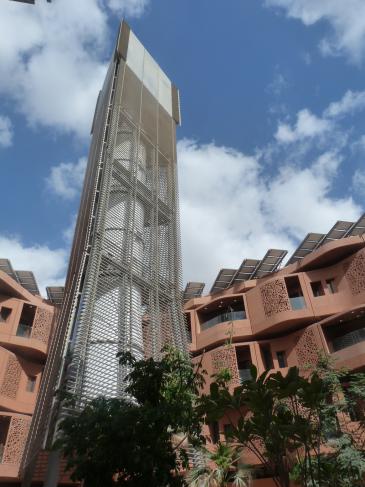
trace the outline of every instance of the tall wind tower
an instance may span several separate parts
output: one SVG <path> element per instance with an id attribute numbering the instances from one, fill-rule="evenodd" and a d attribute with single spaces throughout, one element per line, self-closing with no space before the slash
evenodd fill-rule
<path id="1" fill-rule="evenodd" d="M 66 411 L 52 397 L 54 389 L 61 387 L 74 396 L 79 407 L 98 395 L 121 397 L 124 393 L 124 380 L 128 370 L 120 366 L 116 356 L 119 351 L 130 351 L 136 358 L 151 357 L 158 358 L 164 343 L 171 343 L 182 349 L 186 349 L 187 337 L 181 306 L 181 269 L 176 155 L 176 125 L 180 123 L 179 95 L 176 88 L 126 24 L 122 22 L 114 54 L 97 102 L 92 129 L 92 140 L 67 277 L 63 305 L 49 363 L 46 369 L 23 463 L 25 469 L 45 437 L 44 424 L 49 429 L 53 419 L 45 420 L 45 412 L 52 411 L 48 418 L 61 416 Z"/>

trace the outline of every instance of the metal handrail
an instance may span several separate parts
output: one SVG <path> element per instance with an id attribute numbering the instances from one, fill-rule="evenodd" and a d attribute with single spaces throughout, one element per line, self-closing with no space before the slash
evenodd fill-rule
<path id="1" fill-rule="evenodd" d="M 228 321 L 232 321 L 246 319 L 246 314 L 244 310 L 239 310 L 241 311 L 235 311 L 223 313 L 216 316 L 208 320 L 201 324 L 201 329 L 202 331 L 221 323 Z"/>

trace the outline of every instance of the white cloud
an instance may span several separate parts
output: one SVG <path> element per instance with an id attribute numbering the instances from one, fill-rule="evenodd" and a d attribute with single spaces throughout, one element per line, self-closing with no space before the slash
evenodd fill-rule
<path id="1" fill-rule="evenodd" d="M 87 159 L 83 157 L 78 160 L 78 163 L 65 163 L 63 162 L 58 165 L 51 168 L 50 174 L 46 180 L 46 183 L 49 190 L 65 199 L 72 199 L 78 195 L 81 189 L 83 183 Z"/>
<path id="2" fill-rule="evenodd" d="M 128 16 L 140 16 L 144 11 L 150 0 L 108 0 L 107 2 L 110 9 L 120 14 L 124 14 Z"/>
<path id="3" fill-rule="evenodd" d="M 17 2 L 1 2 L 0 13 L 0 30 L 1 34 L 0 53 L 0 94 L 9 96 L 15 101 L 17 110 L 22 113 L 30 124 L 50 126 L 62 132 L 71 132 L 83 137 L 89 134 L 97 94 L 102 85 L 106 70 L 106 61 L 110 58 L 112 46 L 109 39 L 107 11 L 103 2 L 99 0 L 63 0 L 50 3 L 39 2 L 35 9 Z M 130 0 L 110 0 L 112 6 L 118 5 L 122 11 L 131 15 L 141 15 L 143 8 L 142 2 Z M 113 33 L 113 40 L 117 33 Z"/>
<path id="4" fill-rule="evenodd" d="M 237 268 L 244 258 L 261 258 L 269 248 L 281 248 L 293 251 L 299 241 L 310 231 L 325 232 L 339 219 L 357 219 L 361 210 L 350 197 L 337 198 L 330 195 L 342 160 L 336 152 L 325 151 L 307 167 L 294 166 L 284 162 L 280 165 L 276 175 L 267 175 L 267 168 L 259 157 L 251 157 L 232 149 L 211 144 L 201 145 L 193 141 L 183 140 L 178 145 L 181 218 L 184 280 L 201 280 L 211 284 L 221 267 Z"/>
<path id="5" fill-rule="evenodd" d="M 354 191 L 360 196 L 363 197 L 365 196 L 365 170 L 362 170 L 358 169 L 358 171 L 357 169 L 353 175 L 352 182 L 352 183 Z"/>
<path id="6" fill-rule="evenodd" d="M 280 122 L 275 137 L 278 142 L 285 143 L 290 143 L 305 139 L 306 138 L 310 138 L 321 135 L 330 130 L 332 126 L 330 121 L 320 118 L 313 114 L 307 109 L 303 109 L 298 112 L 295 126 L 293 128 L 288 124 Z"/>
<path id="7" fill-rule="evenodd" d="M 51 285 L 63 285 L 67 266 L 67 252 L 63 249 L 52 249 L 45 245 L 33 245 L 27 246 L 17 237 L 11 237 L 0 235 L 0 257 L 9 259 L 14 269 L 19 270 L 28 270 L 33 271 L 39 288 L 42 295 L 46 296 L 45 287 Z"/>
<path id="8" fill-rule="evenodd" d="M 69 226 L 63 231 L 63 237 L 66 244 L 69 245 L 72 243 L 75 231 L 76 223 L 77 219 L 77 215 L 75 214 L 73 215 L 72 215 Z"/>
<path id="9" fill-rule="evenodd" d="M 324 114 L 327 117 L 339 117 L 359 111 L 365 109 L 365 91 L 355 92 L 348 90 L 344 95 L 341 100 L 336 102 L 332 102 L 325 111 Z"/>
<path id="10" fill-rule="evenodd" d="M 284 9 L 288 17 L 300 20 L 308 27 L 321 21 L 326 21 L 331 25 L 332 31 L 330 35 L 323 38 L 320 44 L 321 52 L 325 55 L 345 55 L 349 57 L 353 63 L 361 63 L 365 53 L 365 2 L 360 0 L 265 0 L 266 6 L 277 7 Z"/>
<path id="11" fill-rule="evenodd" d="M 267 86 L 266 91 L 276 96 L 279 96 L 289 85 L 289 84 L 286 78 L 283 74 L 278 71 L 277 67 L 272 82 Z"/>
<path id="12" fill-rule="evenodd" d="M 12 145 L 13 134 L 13 130 L 11 121 L 9 117 L 0 115 L 0 146 L 4 147 L 8 147 Z"/>

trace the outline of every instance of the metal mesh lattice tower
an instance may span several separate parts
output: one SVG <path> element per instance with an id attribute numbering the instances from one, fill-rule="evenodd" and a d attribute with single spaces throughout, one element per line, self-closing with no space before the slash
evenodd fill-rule
<path id="1" fill-rule="evenodd" d="M 67 411 L 53 396 L 54 390 L 61 387 L 73 395 L 79 407 L 98 395 L 121 397 L 124 393 L 124 379 L 128 371 L 120 367 L 116 355 L 119 351 L 131 351 L 137 358 L 152 357 L 158 358 L 164 344 L 171 343 L 182 349 L 187 350 L 187 337 L 182 310 L 180 244 L 176 156 L 176 126 L 180 121 L 179 97 L 177 90 L 131 31 L 127 24 L 122 22 L 114 55 L 98 99 L 93 122 L 91 146 L 66 283 L 63 303 L 44 376 L 23 461 L 23 470 L 30 464 L 39 450 L 47 429 L 51 430 L 56 418 Z"/>
<path id="2" fill-rule="evenodd" d="M 184 349 L 187 343 L 181 308 L 181 295 L 175 140 L 175 120 L 173 114 L 173 86 L 127 26 L 123 24 L 119 39 L 117 55 L 112 64 L 106 86 L 109 90 L 109 99 L 104 94 L 102 103 L 108 103 L 107 110 L 99 104 L 97 111 L 104 111 L 104 142 L 100 147 L 99 176 L 95 190 L 93 210 L 90 214 L 90 229 L 84 264 L 80 269 L 77 291 L 79 298 L 69 314 L 69 326 L 72 330 L 70 345 L 71 360 L 68 364 L 65 383 L 67 391 L 73 393 L 82 402 L 98 395 L 119 396 L 123 393 L 124 376 L 128 371 L 120 369 L 116 355 L 118 351 L 131 351 L 138 359 L 147 356 L 158 357 L 164 344 L 170 342 Z M 126 52 L 125 59 L 119 54 L 121 49 Z"/>

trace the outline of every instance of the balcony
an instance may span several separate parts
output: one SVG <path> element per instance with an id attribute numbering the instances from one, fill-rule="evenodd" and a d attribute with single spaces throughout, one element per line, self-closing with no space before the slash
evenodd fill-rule
<path id="1" fill-rule="evenodd" d="M 357 330 L 349 332 L 342 336 L 333 339 L 332 343 L 333 351 L 335 352 L 339 351 L 365 341 L 365 327 L 364 327 Z"/>
<path id="2" fill-rule="evenodd" d="M 212 327 L 216 326 L 218 324 L 229 321 L 233 321 L 246 319 L 246 315 L 245 311 L 241 310 L 242 311 L 236 311 L 226 312 L 218 315 L 208 320 L 201 324 L 201 331 L 203 331 Z"/>

